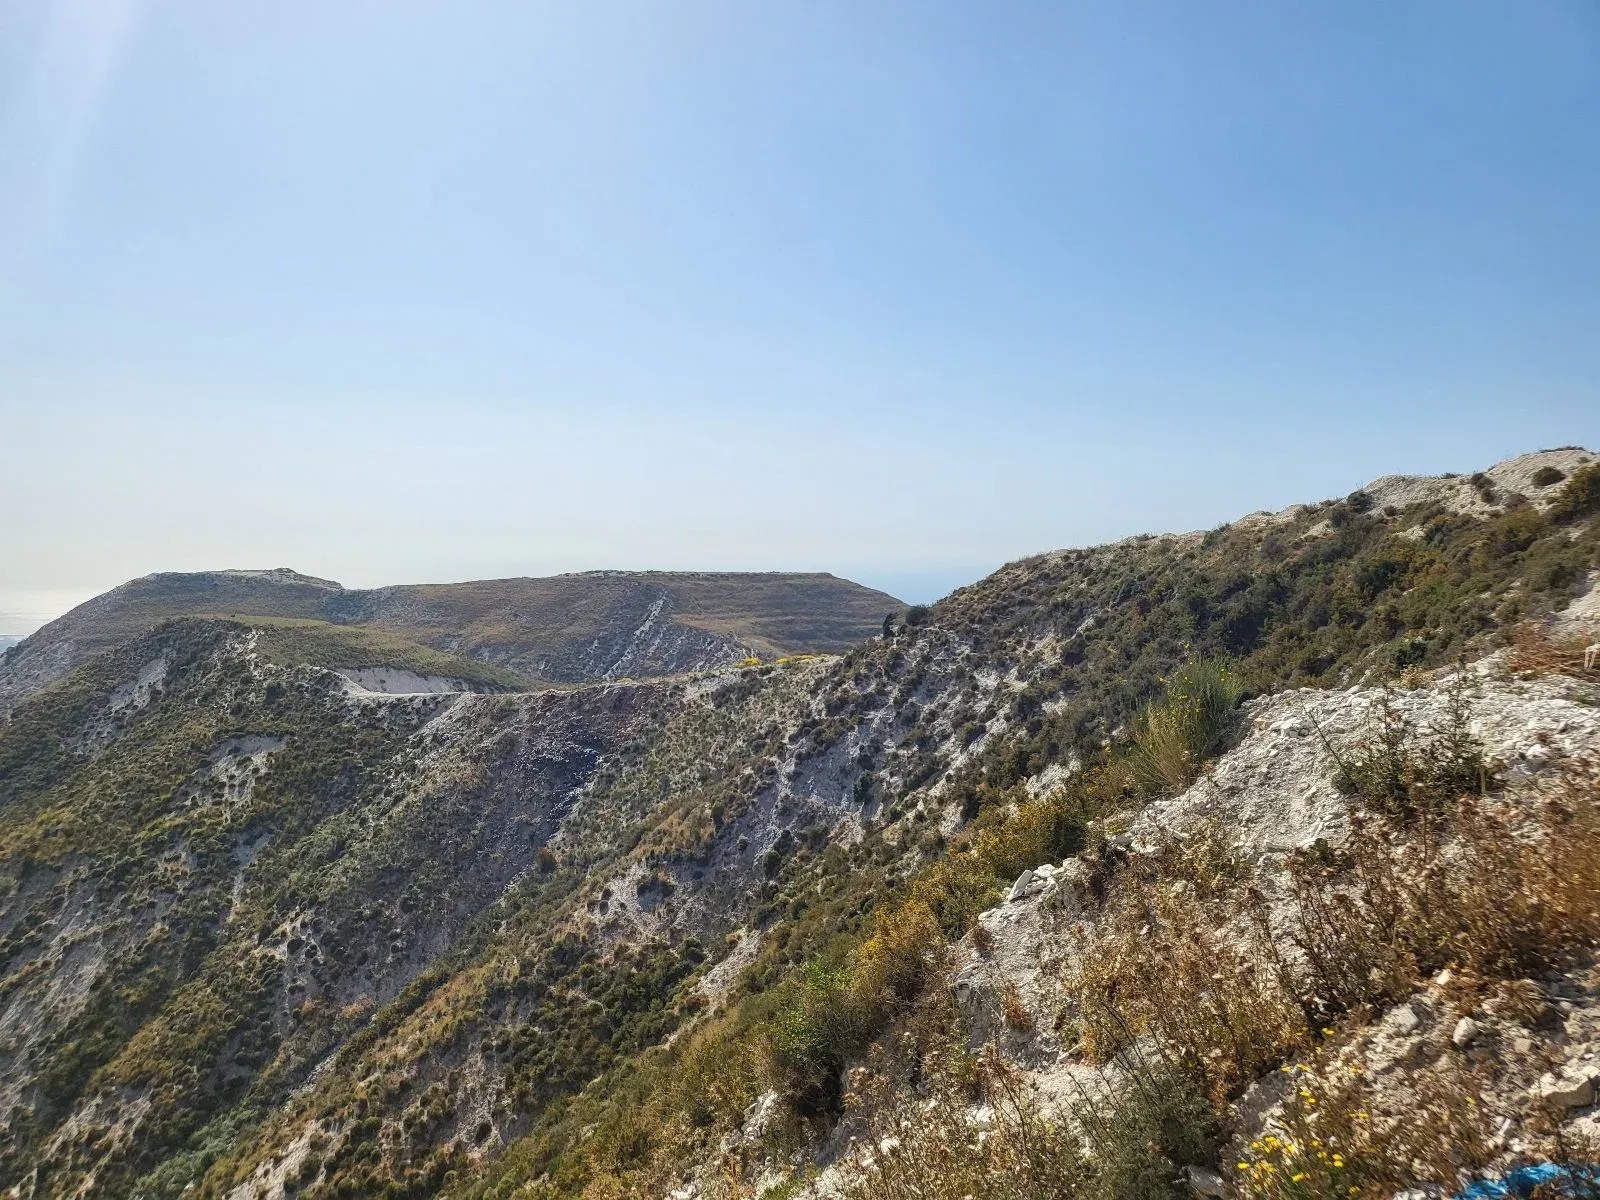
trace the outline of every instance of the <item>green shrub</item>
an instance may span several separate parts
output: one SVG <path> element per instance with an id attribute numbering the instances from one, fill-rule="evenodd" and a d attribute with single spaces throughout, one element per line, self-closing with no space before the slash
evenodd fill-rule
<path id="1" fill-rule="evenodd" d="M 997 823 L 980 826 L 959 851 L 936 861 L 912 883 L 911 895 L 926 906 L 949 937 L 960 938 L 980 913 L 998 902 L 1004 888 L 1025 869 L 1066 858 L 1082 849 L 1086 841 L 1085 813 L 1066 795 L 1043 801 L 1030 801 L 1021 787 L 1001 792 L 985 807 Z M 1001 817 L 1014 802 L 1016 810 L 1008 820 Z"/>
<path id="2" fill-rule="evenodd" d="M 1242 688 L 1226 665 L 1213 659 L 1188 663 L 1171 678 L 1162 701 L 1148 705 L 1138 722 L 1128 760 L 1139 785 L 1152 794 L 1178 795 L 1197 778 L 1205 762 L 1220 751 L 1232 727 Z"/>
<path id="3" fill-rule="evenodd" d="M 1083 1191 L 1084 1200 L 1187 1200 L 1192 1193 L 1180 1172 L 1183 1165 L 1207 1163 L 1215 1156 L 1217 1119 L 1200 1087 L 1188 1073 L 1165 1061 L 1146 1062 L 1136 1059 L 1125 1063 L 1124 1086 L 1106 1109 L 1092 1114 L 1081 1106 L 1076 1118 L 1085 1124 L 1093 1150 L 1094 1175 Z"/>
<path id="4" fill-rule="evenodd" d="M 774 1081 L 799 1115 L 811 1117 L 836 1113 L 840 1096 L 840 1075 L 846 1063 L 864 1050 L 871 1040 L 906 1012 L 919 995 L 943 944 L 940 927 L 926 904 L 916 899 L 898 907 L 878 911 L 875 933 L 858 948 L 848 965 L 831 965 L 821 959 L 809 962 L 779 990 L 776 1010 L 765 1028 Z"/>
<path id="5" fill-rule="evenodd" d="M 909 1004 L 922 990 L 929 970 L 931 953 L 944 944 L 940 928 L 927 903 L 914 899 L 896 909 L 879 909 L 875 932 L 857 952 L 853 986 L 854 1001 L 868 1012 L 886 1013 Z"/>
<path id="6" fill-rule="evenodd" d="M 860 1049 L 869 1037 L 870 1021 L 856 1003 L 852 971 L 847 966 L 830 966 L 814 960 L 780 990 L 778 1009 L 768 1027 L 767 1038 L 775 1081 L 802 1116 L 820 1116 L 836 1110 L 841 1093 L 839 1076 L 848 1058 Z"/>
<path id="7" fill-rule="evenodd" d="M 1548 512 L 1551 519 L 1559 522 L 1576 520 L 1600 512 L 1600 463 L 1595 463 L 1574 473 L 1556 497 Z"/>
<path id="8" fill-rule="evenodd" d="M 1383 691 L 1354 750 L 1342 754 L 1329 745 L 1336 762 L 1336 781 L 1341 790 L 1358 797 L 1370 809 L 1403 821 L 1436 814 L 1462 795 L 1480 795 L 1488 791 L 1493 781 L 1482 747 L 1470 729 L 1470 704 L 1464 677 L 1459 675 L 1449 690 L 1445 719 L 1431 730 L 1421 731 L 1397 705 L 1392 691 Z"/>

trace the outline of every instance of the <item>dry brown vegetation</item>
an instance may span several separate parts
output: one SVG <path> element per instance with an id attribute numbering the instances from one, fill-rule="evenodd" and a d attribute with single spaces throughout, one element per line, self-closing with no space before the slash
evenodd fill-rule
<path id="1" fill-rule="evenodd" d="M 859 1147 L 852 1165 L 861 1174 L 860 1200 L 932 1200 L 936 1197 L 970 1197 L 974 1200 L 1013 1200 L 1036 1195 L 1076 1196 L 1090 1173 L 1082 1149 L 1073 1132 L 1043 1115 L 1019 1072 L 994 1056 L 964 1063 L 947 1050 L 924 1095 L 910 1105 L 885 1087 L 866 1099 L 883 1107 L 876 1115 L 874 1137 Z M 979 1130 L 969 1117 L 970 1106 L 982 1099 L 993 1113 L 987 1129 Z"/>
<path id="2" fill-rule="evenodd" d="M 1529 621 L 1519 625 L 1513 634 L 1513 646 L 1508 665 L 1514 670 L 1535 674 L 1562 674 L 1592 682 L 1600 682 L 1600 662 L 1591 661 L 1586 652 L 1593 643 L 1590 637 L 1556 634 L 1545 623 Z"/>
<path id="3" fill-rule="evenodd" d="M 1180 1196 L 1177 1167 L 1213 1156 L 1232 1101 L 1253 1080 L 1286 1062 L 1294 1080 L 1287 1099 L 1237 1161 L 1220 1163 L 1241 1196 L 1262 1200 L 1371 1197 L 1430 1182 L 1450 1187 L 1492 1155 L 1470 1068 L 1451 1056 L 1413 1071 L 1381 1097 L 1328 1021 L 1349 1032 L 1447 966 L 1464 994 L 1491 996 L 1507 1013 L 1517 1008 L 1527 977 L 1600 940 L 1600 771 L 1593 762 L 1569 762 L 1539 787 L 1495 798 L 1464 788 L 1446 802 L 1437 784 L 1445 768 L 1406 759 L 1398 776 L 1429 789 L 1429 801 L 1357 810 L 1350 839 L 1337 850 L 1320 844 L 1291 858 L 1289 910 L 1274 915 L 1218 826 L 1118 867 L 1079 946 L 1068 989 L 1085 1059 L 1099 1065 L 1104 1086 L 1047 1115 L 994 1058 L 931 1069 L 923 1092 L 880 1115 L 865 1155 L 864 1200 L 1136 1196 Z M 1471 758 L 1471 747 L 1445 730 L 1393 742 L 1401 757 L 1449 752 Z M 988 1129 L 972 1124 L 980 1101 Z"/>
<path id="4" fill-rule="evenodd" d="M 854 1194 L 864 1200 L 1148 1200 L 1179 1195 L 1179 1167 L 1208 1153 L 1209 1126 L 1204 1105 L 1166 1065 L 1141 1063 L 1118 1079 L 1123 1101 L 1107 1104 L 1113 1085 L 1102 1077 L 1062 1111 L 1050 1112 L 1041 1104 L 1025 1074 L 991 1051 L 971 1057 L 947 1041 L 923 1066 L 924 1086 L 914 1094 L 892 1088 L 885 1077 L 862 1100 L 873 1119 L 874 1135 L 858 1144 L 852 1165 L 860 1181 Z M 972 1120 L 973 1105 L 981 1105 L 982 1122 Z"/>
<path id="5" fill-rule="evenodd" d="M 1110 1063 L 1139 1038 L 1151 1038 L 1201 1084 L 1217 1104 L 1302 1042 L 1306 1023 L 1262 917 L 1259 897 L 1246 882 L 1245 865 L 1219 824 L 1211 821 L 1189 839 L 1174 840 L 1129 862 L 1112 881 L 1093 929 L 1077 945 L 1067 989 L 1078 1014 L 1083 1051 L 1092 1061 Z"/>
<path id="6" fill-rule="evenodd" d="M 1347 848 L 1327 859 L 1303 854 L 1294 865 L 1300 941 L 1315 995 L 1335 1007 L 1348 1009 L 1389 1000 L 1431 972 L 1447 967 L 1482 980 L 1513 979 L 1545 966 L 1571 950 L 1600 938 L 1600 779 L 1592 762 L 1569 763 L 1558 780 L 1535 793 L 1511 799 L 1462 798 L 1448 818 L 1419 822 L 1400 845 L 1393 845 L 1394 829 L 1381 819 L 1358 822 Z"/>
<path id="7" fill-rule="evenodd" d="M 1118 886 L 1096 934 L 1078 947 L 1076 972 L 1069 984 L 1080 1018 L 1083 1050 L 1094 1062 L 1113 1062 L 1138 1039 L 1150 1038 L 1198 1080 L 1218 1104 L 1300 1044 L 1305 1034 L 1305 1018 L 1275 968 L 1272 950 L 1250 922 L 1230 927 L 1215 907 L 1196 903 L 1193 890 L 1131 878 Z"/>
<path id="8" fill-rule="evenodd" d="M 1458 1059 L 1447 1057 L 1410 1075 L 1399 1112 L 1391 1101 L 1388 1112 L 1379 1106 L 1384 1099 L 1361 1070 L 1327 1061 L 1290 1070 L 1293 1086 L 1270 1131 L 1251 1141 L 1233 1167 L 1238 1195 L 1249 1200 L 1384 1200 L 1422 1181 L 1453 1181 L 1492 1158 L 1487 1116 L 1478 1108 L 1474 1076 Z"/>

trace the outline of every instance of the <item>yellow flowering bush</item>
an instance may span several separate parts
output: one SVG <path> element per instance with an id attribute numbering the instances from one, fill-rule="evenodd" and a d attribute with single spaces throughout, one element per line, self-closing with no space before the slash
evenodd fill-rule
<path id="1" fill-rule="evenodd" d="M 1448 1059 L 1413 1076 L 1404 1093 L 1384 1097 L 1390 1111 L 1381 1110 L 1374 1089 L 1358 1067 L 1331 1067 L 1321 1072 L 1303 1063 L 1280 1069 L 1291 1078 L 1291 1089 L 1270 1127 L 1251 1140 L 1231 1164 L 1238 1195 L 1246 1200 L 1313 1200 L 1386 1199 L 1399 1190 L 1430 1182 L 1452 1188 L 1489 1157 L 1487 1123 L 1472 1094 L 1475 1085 L 1460 1063 Z"/>

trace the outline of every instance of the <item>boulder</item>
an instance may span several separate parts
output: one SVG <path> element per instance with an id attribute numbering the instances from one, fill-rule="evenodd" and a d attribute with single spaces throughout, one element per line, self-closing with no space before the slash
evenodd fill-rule
<path id="1" fill-rule="evenodd" d="M 1569 1069 L 1561 1074 L 1547 1073 L 1530 1089 L 1530 1096 L 1537 1104 L 1563 1109 L 1586 1107 L 1594 1102 L 1595 1094 L 1594 1078 L 1592 1074 L 1574 1072 Z"/>
<path id="2" fill-rule="evenodd" d="M 1386 1031 L 1396 1036 L 1406 1036 L 1416 1031 L 1420 1024 L 1420 1018 L 1413 1006 L 1409 1003 L 1401 1005 L 1389 1014 L 1385 1022 Z"/>
<path id="3" fill-rule="evenodd" d="M 1456 1024 L 1452 1033 L 1451 1040 L 1453 1045 L 1463 1049 L 1471 1045 L 1478 1037 L 1481 1031 L 1480 1025 L 1470 1017 L 1463 1016 Z"/>

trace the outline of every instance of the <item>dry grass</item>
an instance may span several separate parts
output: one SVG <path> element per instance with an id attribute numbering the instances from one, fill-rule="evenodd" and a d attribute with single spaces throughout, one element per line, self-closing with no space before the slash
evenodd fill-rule
<path id="1" fill-rule="evenodd" d="M 1600 1175 L 1593 1165 L 1600 1162 L 1600 1135 L 1557 1123 L 1549 1133 L 1537 1139 L 1531 1158 L 1549 1163 L 1573 1165 L 1578 1168 L 1563 1177 L 1537 1184 L 1529 1194 L 1529 1200 L 1600 1200 Z"/>
<path id="2" fill-rule="evenodd" d="M 1197 661 L 1183 666 L 1169 681 L 1162 701 L 1148 705 L 1140 718 L 1126 762 L 1142 789 L 1151 794 L 1178 795 L 1194 782 L 1206 762 L 1221 749 L 1233 724 L 1242 688 L 1226 665 L 1215 661 Z"/>
<path id="3" fill-rule="evenodd" d="M 1387 846 L 1364 836 L 1365 827 L 1357 826 L 1352 849 L 1327 861 L 1320 856 L 1302 855 L 1292 865 L 1296 921 L 1294 940 L 1300 952 L 1304 987 L 1297 989 L 1324 1013 L 1347 1011 L 1384 1003 L 1408 990 L 1417 977 L 1417 966 L 1401 927 L 1403 883 L 1387 853 Z"/>
<path id="4" fill-rule="evenodd" d="M 966 1064 L 949 1050 L 930 1075 L 923 1095 L 908 1098 L 883 1084 L 864 1100 L 873 1117 L 871 1136 L 858 1144 L 852 1165 L 861 1181 L 853 1194 L 861 1200 L 1021 1200 L 1080 1196 L 1091 1173 L 1080 1139 L 1072 1129 L 1043 1115 L 1019 1072 L 994 1056 Z M 982 1099 L 992 1115 L 983 1130 L 970 1118 L 972 1101 Z"/>
<path id="5" fill-rule="evenodd" d="M 993 934 L 984 925 L 976 924 L 972 927 L 971 936 L 975 950 L 983 957 L 987 957 L 992 954 L 995 946 Z"/>
<path id="6" fill-rule="evenodd" d="M 1370 1010 L 1410 992 L 1422 978 L 1446 966 L 1507 1019 L 1535 1021 L 1545 1006 L 1538 989 L 1523 978 L 1600 939 L 1600 778 L 1592 762 L 1576 762 L 1532 796 L 1511 800 L 1463 799 L 1447 819 L 1401 827 L 1379 818 L 1357 823 L 1346 849 L 1335 855 L 1303 856 L 1293 867 L 1302 988 L 1310 1003 L 1328 1010 Z M 1450 1189 L 1490 1158 L 1485 1117 L 1474 1099 L 1480 1088 L 1462 1059 L 1449 1055 L 1390 1081 L 1381 1098 L 1359 1071 L 1330 1064 L 1296 1068 L 1296 1088 L 1268 1128 L 1235 1165 L 1239 1195 L 1254 1200 L 1392 1196 L 1398 1189 L 1429 1183 Z"/>
<path id="7" fill-rule="evenodd" d="M 1332 1009 L 1351 1009 L 1392 999 L 1423 976 L 1447 966 L 1482 980 L 1515 979 L 1550 964 L 1572 949 L 1600 939 L 1600 778 L 1593 763 L 1573 763 L 1538 794 L 1521 800 L 1462 799 L 1448 821 L 1424 822 L 1396 846 L 1394 827 L 1381 820 L 1356 821 L 1348 847 L 1329 862 L 1302 855 L 1293 872 L 1299 920 L 1298 938 L 1309 976 L 1306 988 Z"/>
<path id="8" fill-rule="evenodd" d="M 1234 1177 L 1236 1195 L 1247 1200 L 1387 1200 L 1401 1190 L 1421 1184 L 1437 1184 L 1451 1191 L 1467 1173 L 1491 1159 L 1488 1122 L 1476 1103 L 1477 1082 L 1457 1058 L 1449 1056 L 1410 1075 L 1403 1089 L 1381 1094 L 1359 1070 L 1327 1063 L 1291 1070 L 1293 1090 L 1270 1126 L 1227 1166 Z"/>
<path id="9" fill-rule="evenodd" d="M 1340 1010 L 1370 1015 L 1446 965 L 1496 1010 L 1538 1018 L 1521 980 L 1600 940 L 1600 773 L 1592 762 L 1574 762 L 1529 794 L 1500 799 L 1469 794 L 1401 813 L 1358 815 L 1346 846 L 1303 853 L 1290 864 L 1292 946 L 1274 942 L 1266 904 L 1224 831 L 1216 825 L 1130 861 L 1109 880 L 1100 914 L 1082 936 L 1068 983 L 1083 1053 L 1102 1068 L 1101 1087 L 1052 1117 L 1040 1113 L 1017 1074 L 991 1058 L 962 1069 L 929 1067 L 917 1091 L 901 1076 L 872 1120 L 875 1133 L 859 1155 L 861 1200 L 1015 1200 L 1178 1196 L 1177 1166 L 1212 1161 L 1208 1132 L 1240 1090 L 1290 1057 L 1322 1044 L 1325 1053 L 1295 1070 L 1292 1090 L 1253 1145 L 1222 1164 L 1246 1200 L 1373 1199 L 1428 1182 L 1449 1189 L 1492 1156 L 1477 1082 L 1466 1059 L 1449 1054 L 1376 1087 L 1333 1054 L 1332 1029 L 1313 1034 L 1307 1020 Z M 1440 751 L 1468 758 L 1472 749 L 1447 744 L 1448 732 L 1399 743 L 1406 754 Z M 1407 763 L 1403 769 L 1416 779 L 1444 769 Z"/>
<path id="10" fill-rule="evenodd" d="M 1006 1024 L 1013 1029 L 1024 1032 L 1032 1028 L 1034 1023 L 1033 1015 L 1024 1002 L 1016 985 L 1008 980 L 1002 985 L 1000 998 L 1003 1018 Z"/>
<path id="11" fill-rule="evenodd" d="M 1059 1112 L 1049 1113 L 1040 1105 L 1025 1074 L 990 1051 L 974 1060 L 949 1044 L 923 1067 L 921 1088 L 911 1092 L 882 1078 L 864 1097 L 858 1114 L 869 1120 L 872 1133 L 857 1144 L 852 1165 L 859 1180 L 850 1194 L 860 1200 L 1184 1200 L 1190 1193 L 1179 1177 L 1180 1167 L 1213 1154 L 1211 1112 L 1182 1076 L 1164 1065 L 1121 1073 L 1114 1083 L 1106 1076 Z"/>
<path id="12" fill-rule="evenodd" d="M 1586 666 L 1586 649 L 1594 643 L 1590 638 L 1554 635 L 1548 626 L 1538 622 L 1525 622 L 1513 631 L 1513 646 L 1508 665 L 1515 671 L 1542 674 L 1557 673 L 1591 682 L 1600 682 L 1600 661 Z"/>
<path id="13" fill-rule="evenodd" d="M 1292 945 L 1274 939 L 1267 906 L 1225 830 L 1214 824 L 1121 865 L 1107 884 L 1100 913 L 1081 935 L 1068 988 L 1083 1053 L 1102 1069 L 1102 1087 L 1052 1118 L 1040 1113 L 1017 1074 L 991 1058 L 968 1069 L 929 1069 L 918 1092 L 902 1076 L 873 1121 L 875 1133 L 860 1155 L 862 1200 L 1015 1200 L 1177 1196 L 1177 1166 L 1208 1161 L 1207 1131 L 1245 1087 L 1290 1056 L 1324 1046 L 1314 1065 L 1295 1068 L 1293 1088 L 1253 1146 L 1222 1164 L 1247 1200 L 1373 1199 L 1428 1182 L 1449 1189 L 1491 1157 L 1478 1083 L 1465 1059 L 1447 1054 L 1376 1089 L 1359 1070 L 1342 1064 L 1308 1022 L 1334 1012 L 1373 1013 L 1445 966 L 1508 1017 L 1530 1006 L 1521 980 L 1600 940 L 1600 772 L 1592 762 L 1571 762 L 1537 789 L 1512 798 L 1483 796 L 1478 749 L 1466 736 L 1466 699 L 1458 694 L 1446 726 L 1419 738 L 1410 728 L 1391 730 L 1392 771 L 1407 801 L 1356 814 L 1347 844 L 1304 852 L 1290 863 Z M 1012 1020 L 1021 997 L 1002 991 L 1005 1018 Z"/>
<path id="14" fill-rule="evenodd" d="M 1255 922 L 1229 919 L 1225 902 L 1203 903 L 1192 886 L 1129 874 L 1117 881 L 1096 932 L 1077 948 L 1077 968 L 1067 983 L 1078 1010 L 1084 1052 L 1095 1062 L 1112 1062 L 1139 1038 L 1153 1037 L 1164 1053 L 1205 1081 L 1206 1089 L 1217 1104 L 1276 1063 L 1307 1036 L 1302 1011 L 1284 984 L 1274 953 Z M 1243 896 L 1231 897 L 1237 915 Z"/>
<path id="15" fill-rule="evenodd" d="M 1366 1015 L 1406 994 L 1444 966 L 1510 1016 L 1529 1006 L 1523 979 L 1600 940 L 1600 773 L 1593 762 L 1572 762 L 1537 790 L 1511 799 L 1464 796 L 1443 812 L 1422 808 L 1410 822 L 1374 814 L 1357 817 L 1345 848 L 1302 853 L 1291 865 L 1293 948 L 1272 944 L 1264 900 L 1239 882 L 1225 844 L 1172 845 L 1123 870 L 1112 883 L 1094 932 L 1080 946 L 1070 988 L 1077 1004 L 1084 1049 L 1095 1062 L 1124 1061 L 1131 1048 L 1144 1047 L 1201 1080 L 1215 1107 L 1294 1050 L 1314 1044 L 1306 1020 L 1345 1010 Z M 1452 1187 L 1461 1172 L 1487 1160 L 1486 1131 L 1474 1097 L 1477 1087 L 1460 1059 L 1450 1056 L 1404 1077 L 1401 1107 L 1383 1113 L 1364 1077 L 1347 1071 L 1305 1076 L 1239 1171 L 1240 1195 L 1267 1200 L 1378 1196 L 1429 1181 Z"/>
<path id="16" fill-rule="evenodd" d="M 1233 891 L 1250 874 L 1250 864 L 1220 816 L 1213 813 L 1185 837 L 1169 839 L 1157 845 L 1142 859 L 1140 870 L 1144 877 L 1192 889 L 1204 901 L 1218 900 Z"/>

